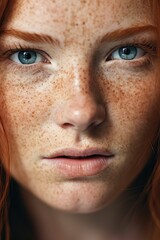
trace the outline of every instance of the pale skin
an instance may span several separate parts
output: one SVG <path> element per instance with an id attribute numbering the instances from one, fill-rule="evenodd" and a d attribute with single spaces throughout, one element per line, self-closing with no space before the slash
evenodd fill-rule
<path id="1" fill-rule="evenodd" d="M 145 42 L 152 44 L 156 41 L 156 34 L 154 30 L 154 20 L 151 15 L 150 8 L 146 1 L 128 0 L 115 1 L 111 0 L 104 1 L 44 0 L 35 1 L 27 0 L 14 0 L 9 15 L 5 20 L 2 28 L 6 30 L 14 29 L 20 31 L 47 35 L 57 39 L 58 44 L 26 41 L 15 36 L 3 35 L 0 40 L 2 58 L 0 67 L 1 77 L 1 116 L 6 128 L 10 145 L 11 165 L 11 173 L 20 185 L 29 211 L 37 228 L 37 240 L 50 240 L 56 238 L 55 235 L 63 240 L 70 239 L 85 240 L 90 239 L 101 240 L 114 238 L 114 232 L 110 237 L 109 224 L 115 229 L 117 219 L 121 219 L 121 208 L 125 209 L 126 203 L 122 204 L 128 194 L 124 191 L 140 173 L 148 161 L 152 151 L 152 143 L 158 128 L 159 121 L 157 108 L 159 100 L 158 61 L 153 50 L 143 46 Z M 114 156 L 108 168 L 100 174 L 90 177 L 69 178 L 58 174 L 56 169 L 50 163 L 43 161 L 42 157 L 62 148 L 85 149 L 94 147 L 108 150 L 113 152 Z M 38 63 L 26 65 L 16 62 L 16 52 L 9 55 L 8 51 L 20 45 L 25 49 L 29 48 L 38 50 L 42 57 Z M 132 60 L 117 59 L 117 55 L 111 55 L 121 46 L 126 46 L 127 42 L 131 45 L 138 44 L 139 55 Z M 123 39 L 107 38 L 106 34 L 122 29 L 128 29 L 134 27 L 146 27 L 137 33 L 126 35 Z M 138 231 L 135 223 L 123 236 L 119 234 L 116 239 L 131 240 L 134 232 L 137 239 L 147 239 L 142 230 Z M 61 229 L 61 236 L 56 229 Z"/>

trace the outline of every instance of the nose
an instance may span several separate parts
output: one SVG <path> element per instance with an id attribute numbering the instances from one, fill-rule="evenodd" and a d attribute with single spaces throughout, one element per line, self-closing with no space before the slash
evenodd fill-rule
<path id="1" fill-rule="evenodd" d="M 96 85 L 93 90 L 93 84 L 88 80 L 87 80 L 86 76 L 82 79 L 82 75 L 78 75 L 81 76 L 80 78 L 76 76 L 75 83 L 73 80 L 73 84 L 67 87 L 71 90 L 64 89 L 66 90 L 66 99 L 56 108 L 55 121 L 61 128 L 69 129 L 73 129 L 79 132 L 83 132 L 89 129 L 89 128 L 93 128 L 103 123 L 105 119 L 105 107 L 102 101 L 99 96 L 99 91 L 96 92 Z M 92 90 L 90 86 L 90 85 L 92 85 Z"/>
<path id="2" fill-rule="evenodd" d="M 59 111 L 62 111 L 58 113 L 59 117 L 57 118 L 58 122 L 58 125 L 62 127 L 63 128 L 71 128 L 79 132 L 82 132 L 87 130 L 92 127 L 93 128 L 99 125 L 104 121 L 105 117 L 105 109 L 102 104 L 98 103 L 93 97 L 84 95 L 86 96 L 77 96 L 70 99 L 63 107 L 64 108 Z"/>

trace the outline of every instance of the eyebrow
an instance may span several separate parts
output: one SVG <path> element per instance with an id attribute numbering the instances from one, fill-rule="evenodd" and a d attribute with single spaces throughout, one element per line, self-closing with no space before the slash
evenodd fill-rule
<path id="1" fill-rule="evenodd" d="M 31 33 L 18 30 L 14 29 L 6 30 L 1 29 L 3 30 L 0 30 L 0 37 L 9 36 L 16 37 L 14 38 L 25 40 L 23 41 L 28 41 L 34 43 L 46 43 L 59 46 L 60 45 L 60 41 L 59 40 L 48 35 L 35 33 Z"/>
<path id="2" fill-rule="evenodd" d="M 60 42 L 58 39 L 54 38 L 49 35 L 34 33 L 26 32 L 14 29 L 6 30 L 2 30 L 4 29 L 0 30 L 0 37 L 9 36 L 10 36 L 27 41 L 34 43 L 46 43 L 58 46 L 60 46 Z M 103 36 L 101 40 L 100 39 L 100 43 L 107 41 L 111 42 L 112 41 L 118 41 L 123 39 L 129 36 L 134 35 L 140 33 L 146 32 L 148 31 L 156 33 L 158 32 L 156 27 L 152 25 L 148 25 L 144 26 L 135 26 L 127 28 L 122 29 L 122 28 L 109 32 Z"/>
<path id="3" fill-rule="evenodd" d="M 147 25 L 145 26 L 134 26 L 129 28 L 123 29 L 118 29 L 112 32 L 108 32 L 101 40 L 100 42 L 102 43 L 106 41 L 110 41 L 108 42 L 115 41 L 119 41 L 127 37 L 141 33 L 147 32 L 148 31 L 153 32 L 157 34 L 157 30 L 158 31 L 156 27 L 152 25 Z"/>

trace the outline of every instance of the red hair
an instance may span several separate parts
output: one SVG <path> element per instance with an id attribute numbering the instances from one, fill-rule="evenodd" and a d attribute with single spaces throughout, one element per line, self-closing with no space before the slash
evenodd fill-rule
<path id="1" fill-rule="evenodd" d="M 157 158 L 157 162 L 155 166 L 154 173 L 150 184 L 149 199 L 149 206 L 150 212 L 155 224 L 155 239 L 159 239 L 160 235 L 160 131 L 156 134 L 158 134 L 158 141 Z M 153 11 L 152 13 L 155 19 L 156 26 L 158 27 L 158 33 L 157 31 L 158 37 L 158 43 L 159 43 L 157 47 L 158 47 L 157 52 L 158 50 L 158 57 L 160 57 L 160 0 L 151 0 L 152 7 Z"/>
<path id="2" fill-rule="evenodd" d="M 10 164 L 9 157 L 9 149 L 7 139 L 3 125 L 1 119 L 0 120 L 0 238 L 1 240 L 1 235 L 3 230 L 5 232 L 6 240 L 9 240 L 9 234 L 8 215 L 7 197 L 8 191 L 10 178 L 9 173 L 9 171 L 5 171 L 2 165 L 2 160 L 4 161 L 6 165 L 6 169 L 10 170 L 9 169 L 9 162 Z M 8 0 L 0 0 L 0 23 L 2 22 L 3 18 L 4 12 L 6 8 Z"/>
<path id="3" fill-rule="evenodd" d="M 6 135 L 2 124 L 0 121 L 0 159 L 3 159 L 3 162 L 5 162 L 6 170 L 4 170 L 4 169 L 1 162 L 0 163 L 0 237 L 1 235 L 2 230 L 5 231 L 6 239 L 6 240 L 9 239 L 9 233 L 8 228 L 9 228 L 7 219 L 8 217 L 8 212 L 7 199 L 9 184 L 10 180 L 9 171 L 9 162 L 10 164 L 9 157 L 9 149 L 7 140 Z"/>
<path id="4" fill-rule="evenodd" d="M 4 127 L 3 126 L 2 121 L 0 121 L 0 160 L 1 158 L 0 165 L 0 238 L 1 240 L 2 231 L 6 232 L 5 233 L 6 240 L 10 240 L 9 234 L 9 230 L 7 218 L 8 214 L 7 209 L 8 211 L 7 200 L 7 194 L 8 192 L 10 179 L 9 174 L 9 165 L 10 161 L 9 156 L 9 147 L 6 136 Z M 154 239 L 158 239 L 160 236 L 160 143 L 159 145 L 159 149 L 157 149 L 157 159 L 152 178 L 149 184 L 149 186 L 146 186 L 148 190 L 148 202 L 150 213 L 153 219 L 153 221 L 155 225 L 155 234 Z M 156 25 L 158 26 L 158 40 L 159 38 L 158 52 L 160 57 L 160 0 L 149 0 L 151 4 L 152 10 L 153 8 L 153 13 L 152 13 L 155 18 Z M 3 19 L 3 15 L 7 5 L 8 0 L 0 0 L 0 23 Z M 5 171 L 4 169 L 1 162 L 5 162 Z M 159 138 L 160 140 L 160 136 L 158 136 Z"/>
<path id="5" fill-rule="evenodd" d="M 7 197 L 8 193 L 10 179 L 9 172 L 9 165 L 10 161 L 9 154 L 9 147 L 5 131 L 2 122 L 0 118 L 0 238 L 1 240 L 2 232 L 4 232 L 5 238 L 7 240 L 11 239 L 10 238 L 9 230 L 8 215 Z M 3 19 L 3 15 L 7 5 L 8 0 L 0 0 L 0 23 L 1 23 Z M 6 170 L 4 170 L 2 163 L 2 161 L 5 162 Z"/>

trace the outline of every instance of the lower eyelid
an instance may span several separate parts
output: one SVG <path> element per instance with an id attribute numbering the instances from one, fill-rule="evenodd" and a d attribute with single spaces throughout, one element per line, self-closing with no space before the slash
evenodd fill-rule
<path id="1" fill-rule="evenodd" d="M 104 68 L 104 71 L 109 71 L 110 68 L 120 68 L 122 70 L 128 70 L 130 71 L 138 69 L 145 70 L 149 69 L 148 67 L 153 65 L 153 60 L 152 56 L 146 53 L 144 56 L 137 59 L 131 60 L 123 60 L 116 59 L 109 61 L 104 60 L 102 64 L 102 68 Z"/>
<path id="2" fill-rule="evenodd" d="M 29 65 L 15 63 L 15 62 L 9 59 L 5 59 L 5 61 L 7 61 L 5 65 L 7 64 L 8 71 L 12 72 L 17 75 L 25 73 L 26 77 L 28 75 L 30 75 L 34 77 L 37 73 L 37 72 L 43 74 L 45 72 L 47 72 L 47 69 L 44 68 L 44 63 L 42 62 L 40 62 L 36 64 L 27 64 Z"/>
<path id="3" fill-rule="evenodd" d="M 121 60 L 113 60 L 111 64 L 111 60 L 110 63 L 110 67 L 111 65 L 119 68 L 122 69 L 130 71 L 138 71 L 136 70 L 144 71 L 148 71 L 149 67 L 149 66 L 153 66 L 151 57 L 149 55 L 145 55 L 147 56 L 141 57 L 141 58 L 130 61 L 123 60 L 119 61 Z"/>

